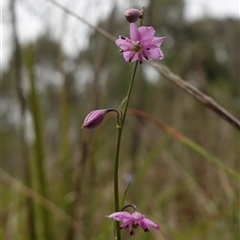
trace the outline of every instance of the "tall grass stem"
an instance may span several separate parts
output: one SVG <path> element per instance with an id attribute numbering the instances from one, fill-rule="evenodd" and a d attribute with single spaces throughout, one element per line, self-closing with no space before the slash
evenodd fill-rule
<path id="1" fill-rule="evenodd" d="M 44 155 L 42 135 L 43 130 L 41 126 L 41 120 L 39 103 L 37 95 L 36 85 L 35 85 L 34 62 L 34 53 L 33 48 L 31 45 L 27 50 L 26 57 L 26 61 L 28 69 L 30 85 L 30 95 L 29 99 L 31 106 L 31 111 L 33 119 L 35 138 L 34 150 L 35 152 L 35 159 L 37 175 L 39 185 L 38 188 L 39 192 L 43 197 L 48 198 L 47 190 L 46 186 L 44 170 Z M 41 208 L 42 220 L 44 232 L 44 238 L 47 239 L 52 239 L 52 237 L 50 229 L 51 224 L 50 223 L 50 216 L 47 210 L 43 208 Z"/>

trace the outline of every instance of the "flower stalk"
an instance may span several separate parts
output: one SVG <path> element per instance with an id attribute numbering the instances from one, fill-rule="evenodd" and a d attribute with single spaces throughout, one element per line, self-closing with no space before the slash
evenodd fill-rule
<path id="1" fill-rule="evenodd" d="M 118 212 L 119 210 L 119 196 L 118 179 L 119 159 L 120 149 L 122 133 L 126 116 L 127 110 L 129 103 L 133 85 L 137 69 L 138 63 L 138 61 L 136 61 L 131 79 L 128 90 L 126 98 L 126 102 L 124 108 L 122 117 L 121 122 L 121 124 L 117 124 L 117 131 L 116 148 L 115 155 L 114 174 L 114 191 L 115 207 L 115 211 Z M 118 221 L 116 224 L 116 226 L 117 240 L 121 240 L 120 225 Z"/>

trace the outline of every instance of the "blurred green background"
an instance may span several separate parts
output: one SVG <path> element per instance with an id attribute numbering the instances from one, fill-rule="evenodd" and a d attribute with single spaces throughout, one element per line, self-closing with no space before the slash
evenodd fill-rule
<path id="1" fill-rule="evenodd" d="M 79 40 L 87 42 L 86 47 L 76 51 L 74 56 L 67 55 L 62 44 L 68 26 L 67 19 L 74 18 L 65 12 L 60 20 L 56 18 L 58 29 L 53 29 L 61 32 L 59 40 L 53 36 L 53 30 L 46 25 L 44 30 L 35 40 L 22 44 L 17 26 L 19 20 L 15 5 L 24 3 L 20 0 L 10 0 L 8 6 L 8 18 L 11 24 L 12 52 L 9 63 L 3 70 L 1 83 L 1 169 L 1 237 L 6 240 L 63 239 L 70 240 L 113 239 L 113 222 L 104 216 L 114 212 L 113 187 L 113 169 L 116 132 L 114 114 L 109 114 L 99 128 L 91 131 L 80 129 L 85 117 L 93 109 L 113 107 L 117 108 L 126 95 L 127 90 L 134 64 L 125 63 L 115 44 L 92 30 L 85 36 L 79 30 Z M 187 147 L 183 142 L 159 128 L 148 120 L 129 114 L 126 119 L 120 157 L 120 192 L 122 196 L 129 182 L 131 182 L 125 202 L 137 205 L 139 210 L 161 226 L 161 231 L 152 230 L 147 234 L 138 228 L 135 239 L 193 240 L 212 239 L 239 239 L 239 183 L 214 165 L 192 148 Z M 239 117 L 239 18 L 228 17 L 219 19 L 208 16 L 191 21 L 186 21 L 185 2 L 181 0 L 155 0 L 144 3 L 146 8 L 144 24 L 153 26 L 156 30 L 156 36 L 167 36 L 161 47 L 165 57 L 161 62 L 178 75 L 214 99 L 236 117 Z M 138 68 L 130 108 L 141 110 L 153 115 L 193 141 L 234 170 L 239 172 L 239 133 L 234 128 L 180 89 L 161 76 L 149 64 L 145 63 Z M 129 36 L 129 25 L 123 17 L 123 11 L 116 6 L 97 23 L 116 38 L 120 35 Z M 56 6 L 41 0 L 35 2 L 41 7 L 48 3 L 48 13 L 39 15 L 43 22 Z M 98 11 L 99 1 L 91 1 L 92 14 Z M 123 239 L 131 239 L 126 230 L 122 230 Z M 82 22 L 76 21 L 80 28 L 86 27 Z M 143 4 L 137 3 L 135 7 L 141 8 Z M 37 15 L 31 8 L 26 9 Z M 87 22 L 95 18 L 91 15 Z M 74 6 L 67 6 L 74 11 Z M 126 3 L 126 10 L 130 3 Z"/>

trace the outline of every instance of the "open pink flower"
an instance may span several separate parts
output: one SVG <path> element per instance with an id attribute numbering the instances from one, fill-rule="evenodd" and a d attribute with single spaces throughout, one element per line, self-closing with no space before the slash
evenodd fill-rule
<path id="1" fill-rule="evenodd" d="M 135 23 L 130 23 L 130 39 L 126 37 L 120 36 L 119 35 L 119 39 L 116 40 L 116 45 L 120 47 L 120 51 L 123 52 L 123 56 L 125 60 L 126 61 L 130 62 L 134 61 L 139 60 L 140 63 L 142 63 L 143 59 L 150 60 L 157 59 L 161 60 L 164 57 L 162 51 L 160 50 L 160 46 L 164 39 L 164 37 L 154 37 L 155 33 L 155 29 L 154 28 L 150 26 L 150 27 L 143 26 L 138 28 Z"/>
<path id="2" fill-rule="evenodd" d="M 149 232 L 149 227 L 159 230 L 160 228 L 157 224 L 150 220 L 144 215 L 137 211 L 134 211 L 132 214 L 128 212 L 122 211 L 120 212 L 116 212 L 110 215 L 106 216 L 107 217 L 113 219 L 117 221 L 121 221 L 122 223 L 120 227 L 120 229 L 127 228 L 129 228 L 129 232 L 131 236 L 134 236 L 135 234 L 135 230 L 139 225 L 145 232 Z"/>

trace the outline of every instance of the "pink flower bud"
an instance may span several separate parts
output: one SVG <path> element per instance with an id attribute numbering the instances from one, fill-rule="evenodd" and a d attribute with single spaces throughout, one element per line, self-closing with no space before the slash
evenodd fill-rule
<path id="1" fill-rule="evenodd" d="M 82 128 L 91 129 L 96 127 L 100 125 L 104 119 L 105 115 L 108 110 L 106 109 L 98 109 L 100 110 L 95 110 L 89 113 L 86 117 L 82 126 Z"/>
<path id="2" fill-rule="evenodd" d="M 102 109 L 94 110 L 87 115 L 85 119 L 83 125 L 82 123 L 82 128 L 89 129 L 91 129 L 97 127 L 101 124 L 104 119 L 106 114 L 109 112 L 113 112 L 117 113 L 117 120 L 120 125 L 121 117 L 121 112 L 114 108 L 109 108 L 107 109 Z"/>
<path id="3" fill-rule="evenodd" d="M 124 15 L 126 18 L 126 19 L 129 23 L 133 23 L 137 21 L 138 19 L 139 18 L 140 18 L 142 14 L 141 14 L 140 10 L 132 8 L 129 9 L 125 11 Z"/>

